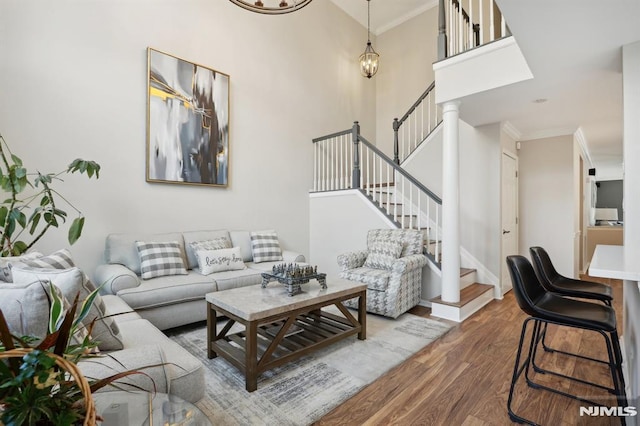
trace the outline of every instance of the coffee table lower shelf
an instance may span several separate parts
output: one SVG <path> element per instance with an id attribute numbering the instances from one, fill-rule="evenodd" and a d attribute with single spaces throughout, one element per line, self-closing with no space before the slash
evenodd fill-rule
<path id="1" fill-rule="evenodd" d="M 247 391 L 251 392 L 257 389 L 257 378 L 261 373 L 296 359 L 316 350 L 356 334 L 360 340 L 366 339 L 366 314 L 365 309 L 366 291 L 354 295 L 360 299 L 357 319 L 341 302 L 354 297 L 353 295 L 335 300 L 253 321 L 247 321 L 208 302 L 208 357 L 213 358 L 219 355 L 231 363 L 245 375 Z M 216 312 L 230 319 L 218 334 L 216 329 Z M 337 306 L 342 316 L 320 309 L 330 305 Z M 235 323 L 243 324 L 246 329 L 233 333 L 228 333 Z"/>

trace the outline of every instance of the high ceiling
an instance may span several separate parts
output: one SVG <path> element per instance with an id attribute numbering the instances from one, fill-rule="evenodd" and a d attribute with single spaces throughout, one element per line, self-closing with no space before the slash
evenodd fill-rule
<path id="1" fill-rule="evenodd" d="M 622 65 L 621 46 L 640 40 L 640 0 L 619 0 L 612 2 L 597 0 L 532 0 L 520 1 L 496 0 L 534 76 L 532 80 L 471 96 L 462 100 L 461 117 L 470 124 L 478 125 L 507 121 L 521 134 L 521 140 L 570 134 L 577 131 L 581 134 L 596 169 L 607 173 L 617 170 L 620 174 L 622 162 Z M 379 34 L 433 6 L 435 2 L 416 0 L 371 0 L 372 32 Z M 366 1 L 331 0 L 366 27 Z M 546 102 L 533 102 L 545 98 Z"/>
<path id="2" fill-rule="evenodd" d="M 437 6 L 439 0 L 371 0 L 370 8 L 371 12 L 371 32 L 374 34 L 380 34 L 389 29 L 433 7 Z M 367 2 L 364 0 L 330 0 L 365 27 L 367 26 Z"/>

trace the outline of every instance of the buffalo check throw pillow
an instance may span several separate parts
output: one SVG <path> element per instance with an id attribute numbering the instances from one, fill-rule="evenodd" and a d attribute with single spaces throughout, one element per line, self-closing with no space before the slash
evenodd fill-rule
<path id="1" fill-rule="evenodd" d="M 267 230 L 265 231 L 261 231 L 251 232 L 250 236 L 251 238 L 251 246 L 253 258 L 253 262 L 256 263 L 272 261 L 280 261 L 283 259 L 281 250 L 276 232 L 273 230 Z"/>
<path id="2" fill-rule="evenodd" d="M 141 279 L 148 279 L 162 276 L 173 275 L 185 275 L 187 274 L 182 255 L 180 244 L 178 241 L 162 242 L 146 242 L 136 241 L 136 245 L 138 250 L 141 266 Z"/>

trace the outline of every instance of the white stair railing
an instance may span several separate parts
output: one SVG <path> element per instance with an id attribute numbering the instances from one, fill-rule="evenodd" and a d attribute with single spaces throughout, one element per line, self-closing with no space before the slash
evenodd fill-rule
<path id="1" fill-rule="evenodd" d="M 438 264 L 441 260 L 440 248 L 441 240 L 442 200 L 372 144 L 360 135 L 360 125 L 356 121 L 352 128 L 325 136 L 313 139 L 314 149 L 314 173 L 313 192 L 319 192 L 350 189 L 358 189 L 370 199 L 398 228 L 423 230 L 427 254 Z"/>
<path id="2" fill-rule="evenodd" d="M 400 164 L 421 144 L 438 125 L 442 120 L 442 116 L 440 110 L 435 101 L 435 82 L 433 82 L 418 99 L 400 119 L 395 118 L 393 122 L 394 138 L 394 163 Z"/>
<path id="3" fill-rule="evenodd" d="M 438 49 L 438 58 L 443 59 L 466 51 L 509 35 L 509 30 L 503 17 L 494 0 L 440 0 Z"/>

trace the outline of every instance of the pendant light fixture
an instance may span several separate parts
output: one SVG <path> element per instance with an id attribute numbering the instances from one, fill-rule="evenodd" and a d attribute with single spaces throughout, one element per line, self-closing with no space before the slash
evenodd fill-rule
<path id="1" fill-rule="evenodd" d="M 379 54 L 375 52 L 371 44 L 370 37 L 370 0 L 367 0 L 367 12 L 368 16 L 367 29 L 367 33 L 368 39 L 365 51 L 359 58 L 361 72 L 364 77 L 370 78 L 375 75 L 378 69 L 379 63 Z"/>
<path id="2" fill-rule="evenodd" d="M 264 2 L 260 0 L 255 1 L 247 0 L 229 0 L 233 3 L 247 10 L 264 14 L 283 14 L 293 12 L 300 9 L 309 4 L 313 0 L 264 0 Z"/>

